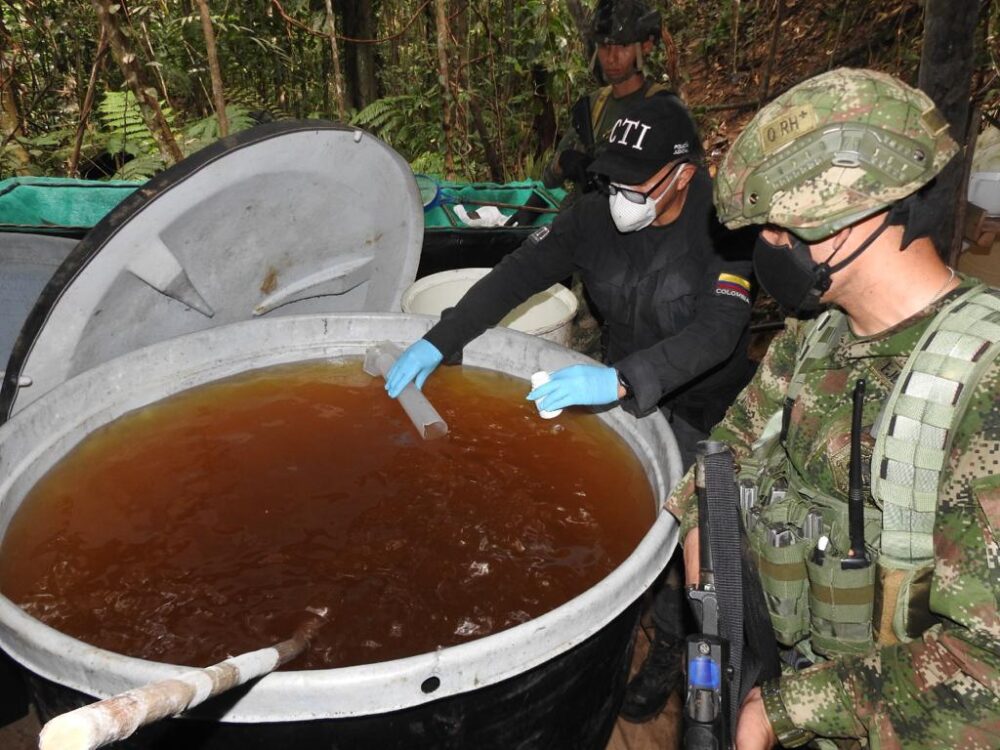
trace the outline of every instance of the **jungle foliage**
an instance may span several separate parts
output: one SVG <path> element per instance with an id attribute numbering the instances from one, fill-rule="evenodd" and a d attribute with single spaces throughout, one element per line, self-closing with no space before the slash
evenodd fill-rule
<path id="1" fill-rule="evenodd" d="M 317 118 L 345 120 L 376 133 L 404 155 L 417 170 L 469 179 L 511 180 L 538 176 L 578 96 L 597 85 L 580 32 L 587 0 L 76 0 L 3 0 L 0 15 L 0 177 L 16 174 L 79 175 L 89 177 L 146 178 L 173 162 L 178 152 L 163 146 L 167 136 L 185 156 L 221 136 L 274 118 Z M 709 145 L 727 140 L 737 122 L 782 87 L 836 64 L 870 65 L 915 80 L 923 15 L 918 0 L 846 0 L 836 4 L 803 0 L 674 0 L 659 4 L 677 52 L 662 43 L 648 65 L 650 74 L 662 79 L 676 65 L 675 85 L 693 106 Z M 977 45 L 975 95 L 987 114 L 997 112 L 999 0 L 985 0 Z M 219 54 L 212 58 L 200 9 L 206 12 Z M 163 118 L 157 126 L 148 115 L 149 102 L 157 103 Z M 220 93 L 224 102 L 225 124 L 216 116 Z M 783 44 L 770 44 L 778 30 Z"/>

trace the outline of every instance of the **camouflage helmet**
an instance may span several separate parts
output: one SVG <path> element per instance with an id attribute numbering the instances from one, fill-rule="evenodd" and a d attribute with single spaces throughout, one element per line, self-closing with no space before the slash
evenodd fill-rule
<path id="1" fill-rule="evenodd" d="M 625 45 L 656 38 L 660 34 L 661 20 L 659 12 L 639 0 L 598 0 L 591 19 L 590 34 L 592 41 L 597 44 Z"/>
<path id="2" fill-rule="evenodd" d="M 736 140 L 718 169 L 715 185 L 715 202 L 720 220 L 732 229 L 756 223 L 783 226 L 807 241 L 817 241 L 882 210 L 913 193 L 932 180 L 959 150 L 949 133 L 947 121 L 926 94 L 886 74 L 868 70 L 840 68 L 817 76 L 790 89 L 760 110 Z"/>

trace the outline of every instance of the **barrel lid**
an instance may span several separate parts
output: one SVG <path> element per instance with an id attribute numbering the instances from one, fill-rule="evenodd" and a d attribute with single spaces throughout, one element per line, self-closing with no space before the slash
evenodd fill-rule
<path id="1" fill-rule="evenodd" d="M 66 379 L 119 355 L 165 339 L 255 317 L 313 313 L 397 311 L 403 291 L 416 277 L 423 232 L 422 203 L 409 165 L 383 142 L 359 129 L 313 120 L 270 123 L 223 139 L 162 172 L 120 204 L 88 233 L 48 282 L 16 340 L 0 391 L 0 423 Z"/>

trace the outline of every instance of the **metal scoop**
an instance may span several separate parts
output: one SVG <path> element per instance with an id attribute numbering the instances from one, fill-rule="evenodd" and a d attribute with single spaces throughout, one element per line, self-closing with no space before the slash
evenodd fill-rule
<path id="1" fill-rule="evenodd" d="M 421 391 L 411 381 L 398 396 L 399 402 L 423 439 L 428 440 L 442 437 L 448 433 L 448 426 Z M 363 368 L 366 373 L 374 377 L 382 376 L 384 379 L 402 352 L 398 347 L 390 342 L 382 342 L 366 350 Z"/>

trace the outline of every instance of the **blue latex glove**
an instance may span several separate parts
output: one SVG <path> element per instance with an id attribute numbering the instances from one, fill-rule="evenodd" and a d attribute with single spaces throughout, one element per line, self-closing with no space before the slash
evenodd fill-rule
<path id="1" fill-rule="evenodd" d="M 410 382 L 414 381 L 417 388 L 421 389 L 428 376 L 433 372 L 443 359 L 442 353 L 432 344 L 424 339 L 420 339 L 405 350 L 390 370 L 386 377 L 385 388 L 391 398 L 396 398 Z"/>
<path id="2" fill-rule="evenodd" d="M 607 366 L 585 365 L 573 365 L 551 373 L 549 382 L 535 388 L 528 394 L 527 399 L 538 402 L 538 407 L 549 412 L 575 405 L 603 405 L 618 401 L 618 379 L 616 369 Z"/>

